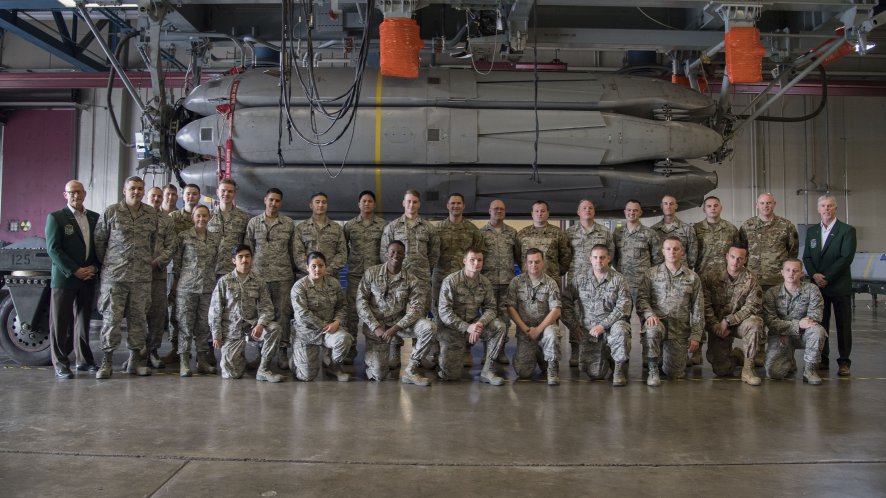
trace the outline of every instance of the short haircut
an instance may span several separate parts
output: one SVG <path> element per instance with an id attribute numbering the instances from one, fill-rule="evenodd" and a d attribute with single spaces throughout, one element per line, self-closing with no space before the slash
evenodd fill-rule
<path id="1" fill-rule="evenodd" d="M 718 203 L 722 204 L 722 201 L 716 196 L 712 195 L 705 197 L 705 198 L 702 205 L 704 205 L 708 200 L 713 199 L 717 201 Z"/>
<path id="2" fill-rule="evenodd" d="M 161 192 L 161 194 L 163 190 L 159 187 L 157 186 L 153 186 L 148 190 L 149 192 L 155 190 L 160 190 Z"/>
<path id="3" fill-rule="evenodd" d="M 319 259 L 326 263 L 326 258 L 322 252 L 316 251 L 313 251 L 309 252 L 306 258 L 306 263 L 310 263 L 311 261 L 315 259 Z"/>
<path id="4" fill-rule="evenodd" d="M 134 175 L 127 178 L 124 182 L 124 186 L 127 184 L 131 182 L 144 184 L 145 183 L 143 179 L 139 176 Z"/>
<path id="5" fill-rule="evenodd" d="M 236 257 L 237 254 L 243 251 L 248 251 L 252 256 L 253 252 L 252 249 L 249 245 L 243 244 L 239 244 L 233 248 L 231 252 L 231 256 L 232 258 Z"/>
<path id="6" fill-rule="evenodd" d="M 398 240 L 393 240 L 387 244 L 386 249 L 390 248 L 393 245 L 397 245 L 401 246 L 405 251 L 406 247 L 405 245 L 402 241 Z"/>
<path id="7" fill-rule="evenodd" d="M 731 244 L 730 244 L 727 250 L 727 253 L 729 249 L 735 248 L 744 250 L 747 253 L 749 251 L 747 245 L 743 243 L 739 242 L 735 242 Z"/>
<path id="8" fill-rule="evenodd" d="M 607 254 L 611 256 L 610 251 L 608 246 L 604 244 L 595 244 L 591 249 L 591 253 L 592 253 L 597 250 L 605 250 Z"/>
<path id="9" fill-rule="evenodd" d="M 837 200 L 835 196 L 834 195 L 829 193 L 825 193 L 818 197 L 816 204 L 820 204 L 821 202 L 822 201 L 828 199 L 832 200 L 835 204 L 836 205 L 837 204 Z"/>
<path id="10" fill-rule="evenodd" d="M 186 184 L 184 188 L 186 189 L 191 188 L 196 189 L 198 193 L 198 195 L 201 191 L 200 187 L 198 185 L 191 183 L 187 184 Z"/>
<path id="11" fill-rule="evenodd" d="M 538 254 L 542 255 L 542 256 L 544 260 L 544 253 L 540 249 L 533 247 L 529 248 L 526 252 L 526 256 L 528 257 L 530 255 Z"/>
<path id="12" fill-rule="evenodd" d="M 626 201 L 625 206 L 625 207 L 629 204 L 634 203 L 640 205 L 642 209 L 642 204 L 639 200 L 635 199 L 630 199 Z"/>
<path id="13" fill-rule="evenodd" d="M 453 197 L 459 197 L 462 201 L 464 204 L 465 199 L 463 195 L 462 194 L 457 192 L 453 192 L 452 194 L 451 192 L 447 198 L 447 201 Z"/>
<path id="14" fill-rule="evenodd" d="M 409 189 L 405 191 L 404 196 L 404 197 L 407 195 L 411 195 L 416 197 L 420 200 L 421 200 L 421 196 L 419 192 L 417 190 L 413 189 Z"/>
<path id="15" fill-rule="evenodd" d="M 374 192 L 370 190 L 364 190 L 359 193 L 357 200 L 360 201 L 364 195 L 368 195 L 374 200 L 372 201 L 376 201 L 376 196 Z"/>
<path id="16" fill-rule="evenodd" d="M 237 189 L 237 185 L 233 178 L 228 177 L 220 179 L 219 182 L 219 186 L 222 184 L 228 184 L 234 187 L 235 191 Z"/>
<path id="17" fill-rule="evenodd" d="M 178 191 L 178 189 L 174 184 L 170 183 L 166 185 L 163 188 L 164 191 L 169 190 L 171 190 L 177 193 Z"/>
<path id="18" fill-rule="evenodd" d="M 662 241 L 662 247 L 663 247 L 665 242 L 670 241 L 676 241 L 680 243 L 683 248 L 683 244 L 682 240 L 678 237 L 674 236 L 669 236 Z"/>
<path id="19" fill-rule="evenodd" d="M 543 204 L 547 210 L 550 210 L 548 202 L 543 200 L 537 200 L 533 202 L 532 207 L 534 208 L 535 205 Z"/>
<path id="20" fill-rule="evenodd" d="M 802 269 L 803 264 L 801 260 L 797 258 L 786 258 L 782 263 L 782 269 L 784 268 L 785 264 L 790 263 L 796 263 L 800 265 L 801 269 Z"/>
<path id="21" fill-rule="evenodd" d="M 475 246 L 471 246 L 465 251 L 465 255 L 466 257 L 468 253 L 473 253 L 483 255 L 485 255 L 485 249 Z"/>
<path id="22" fill-rule="evenodd" d="M 589 198 L 583 198 L 579 200 L 578 205 L 579 207 L 582 203 L 586 202 L 590 203 L 595 209 L 596 207 L 596 206 L 593 200 Z"/>
<path id="23" fill-rule="evenodd" d="M 322 196 L 328 200 L 330 198 L 329 197 L 326 193 L 319 191 L 318 192 L 312 193 L 309 199 L 311 201 L 313 201 L 313 199 L 319 196 Z"/>
<path id="24" fill-rule="evenodd" d="M 193 208 L 192 217 L 197 210 L 201 208 L 206 209 L 207 213 L 211 213 L 211 211 L 208 206 L 202 204 L 199 204 Z"/>
<path id="25" fill-rule="evenodd" d="M 283 195 L 282 191 L 279 189 L 275 187 L 270 187 L 272 188 L 267 189 L 265 196 L 266 197 L 270 194 L 275 194 L 280 195 L 280 196 L 282 200 Z"/>

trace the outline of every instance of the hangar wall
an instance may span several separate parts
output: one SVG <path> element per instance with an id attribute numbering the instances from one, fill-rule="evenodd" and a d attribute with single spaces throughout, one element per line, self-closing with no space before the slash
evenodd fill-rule
<path id="1" fill-rule="evenodd" d="M 797 123 L 758 122 L 745 128 L 733 142 L 734 154 L 721 164 L 711 165 L 699 160 L 699 166 L 718 172 L 720 186 L 712 193 L 723 200 L 725 218 L 737 224 L 755 214 L 754 202 L 759 193 L 772 192 L 777 200 L 776 213 L 798 223 L 817 222 L 816 199 L 828 184 L 839 200 L 839 217 L 858 227 L 859 251 L 886 251 L 886 229 L 877 199 L 886 188 L 886 176 L 883 172 L 884 148 L 886 141 L 886 97 L 830 97 L 826 109 L 813 120 Z M 99 209 L 120 199 L 122 179 L 135 172 L 135 150 L 121 148 L 104 109 L 104 89 L 83 91 L 91 110 L 81 113 L 79 176 L 87 185 L 92 185 L 87 203 L 91 209 Z M 819 96 L 788 96 L 771 108 L 770 116 L 798 116 L 810 113 L 818 106 Z M 118 114 L 125 113 L 122 122 L 129 122 L 129 134 L 140 129 L 137 113 L 133 113 L 134 107 L 118 88 L 114 93 L 115 108 Z M 698 208 L 680 213 L 680 217 L 688 222 L 698 221 L 704 216 Z M 734 109 L 740 112 L 750 100 L 750 95 L 734 95 Z M 162 185 L 163 179 L 147 175 L 147 185 Z"/>

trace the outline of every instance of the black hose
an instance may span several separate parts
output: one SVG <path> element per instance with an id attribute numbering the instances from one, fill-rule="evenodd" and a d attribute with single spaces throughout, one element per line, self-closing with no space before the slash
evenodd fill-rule
<path id="1" fill-rule="evenodd" d="M 819 115 L 826 108 L 828 94 L 827 93 L 827 79 L 826 72 L 823 66 L 819 65 L 818 67 L 821 79 L 821 100 L 817 109 L 811 113 L 803 116 L 793 117 L 758 116 L 755 121 L 780 122 L 785 123 L 800 122 L 812 119 Z M 737 118 L 742 119 L 746 119 L 750 117 L 749 115 L 738 115 Z"/>
<path id="2" fill-rule="evenodd" d="M 115 73 L 112 68 L 109 72 L 107 85 L 106 100 L 109 115 L 116 133 L 124 147 L 131 148 L 136 145 L 130 142 L 124 137 L 113 109 L 112 98 L 112 92 Z M 118 61 L 122 51 L 121 49 L 127 45 L 129 40 L 138 34 L 137 30 L 123 34 L 116 48 L 114 56 Z"/>

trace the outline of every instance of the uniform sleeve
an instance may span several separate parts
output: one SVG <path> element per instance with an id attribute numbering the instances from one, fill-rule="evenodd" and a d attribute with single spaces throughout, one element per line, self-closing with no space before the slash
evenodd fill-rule
<path id="1" fill-rule="evenodd" d="M 438 261 L 440 256 L 440 239 L 439 234 L 435 226 L 428 223 L 427 224 L 429 231 L 428 258 L 431 268 L 433 268 Z"/>
<path id="2" fill-rule="evenodd" d="M 705 301 L 700 279 L 696 276 L 692 290 L 692 307 L 690 317 L 690 328 L 691 326 L 690 340 L 701 341 L 703 333 L 704 321 L 704 311 Z"/>
<path id="3" fill-rule="evenodd" d="M 661 238 L 659 232 L 655 230 L 651 230 L 652 235 L 649 239 L 649 253 L 651 257 L 652 265 L 658 265 L 663 263 L 664 259 L 662 251 L 662 243 Z"/>
<path id="4" fill-rule="evenodd" d="M 573 252 L 568 238 L 563 230 L 558 230 L 558 261 L 560 276 L 562 276 L 566 274 L 570 268 L 573 256 Z"/>
<path id="5" fill-rule="evenodd" d="M 298 281 L 294 284 L 290 293 L 295 322 L 301 327 L 313 330 L 320 330 L 326 326 L 326 322 L 320 319 L 311 311 L 307 293 L 308 291 L 308 285 L 300 285 Z"/>
<path id="6" fill-rule="evenodd" d="M 184 240 L 184 234 L 187 232 L 181 232 L 175 239 L 175 244 L 172 251 L 173 272 L 176 276 L 180 276 L 182 271 L 183 255 L 185 247 Z"/>
<path id="7" fill-rule="evenodd" d="M 797 258 L 799 253 L 799 239 L 798 232 L 794 224 L 786 220 L 789 226 L 788 229 L 788 236 L 787 251 L 790 258 Z"/>
<path id="8" fill-rule="evenodd" d="M 386 262 L 386 249 L 388 245 L 392 242 L 392 230 L 393 222 L 384 227 L 380 243 L 380 249 L 379 260 L 382 264 Z"/>
<path id="9" fill-rule="evenodd" d="M 381 325 L 373 314 L 370 305 L 372 297 L 370 280 L 371 278 L 371 271 L 367 270 L 364 274 L 359 284 L 356 299 L 356 309 L 359 319 L 368 326 L 369 330 L 373 331 Z M 357 331 L 348 331 L 355 333 Z"/>
<path id="10" fill-rule="evenodd" d="M 609 253 L 613 259 L 616 257 L 616 252 L 614 236 L 613 232 L 607 232 L 608 237 L 606 243 Z"/>
<path id="11" fill-rule="evenodd" d="M 61 248 L 62 236 L 60 228 L 54 215 L 50 213 L 47 218 L 45 231 L 47 251 L 53 264 L 59 268 L 65 276 L 69 278 L 79 269 L 79 265 Z M 86 237 L 90 234 L 83 234 Z"/>
<path id="12" fill-rule="evenodd" d="M 100 216 L 95 228 L 93 239 L 95 252 L 99 262 L 103 263 L 110 233 L 108 214 L 107 208 Z"/>
<path id="13" fill-rule="evenodd" d="M 651 305 L 651 283 L 648 270 L 643 276 L 637 290 L 636 304 L 638 312 L 644 321 L 655 314 Z"/>
<path id="14" fill-rule="evenodd" d="M 347 300 L 343 288 L 339 284 L 337 279 L 333 278 L 336 284 L 336 298 L 333 321 L 337 321 L 341 324 L 345 324 L 347 316 Z"/>
<path id="15" fill-rule="evenodd" d="M 304 274 L 308 273 L 306 260 L 308 251 L 300 236 L 299 227 L 293 220 L 292 234 L 290 241 L 292 264 L 296 267 L 298 271 Z M 328 258 L 330 256 L 324 255 Z"/>
<path id="16" fill-rule="evenodd" d="M 258 315 L 256 323 L 266 326 L 275 320 L 275 312 L 269 289 L 266 282 L 261 281 L 259 287 L 259 299 L 257 305 L 257 309 Z"/>
<path id="17" fill-rule="evenodd" d="M 216 284 L 211 296 L 208 317 L 211 334 L 214 341 L 223 341 L 222 319 L 225 306 L 225 293 L 226 295 L 224 280 L 220 279 Z"/>
<path id="18" fill-rule="evenodd" d="M 568 283 L 563 292 L 561 303 L 561 320 L 571 332 L 581 327 L 583 317 L 580 296 L 578 288 L 576 284 L 576 279 L 570 278 Z"/>
<path id="19" fill-rule="evenodd" d="M 604 319 L 601 324 L 607 330 L 611 328 L 617 321 L 624 320 L 630 322 L 630 316 L 632 309 L 632 301 L 630 292 L 624 279 L 619 277 L 616 287 L 617 296 L 616 301 L 611 312 Z"/>
<path id="20" fill-rule="evenodd" d="M 255 240 L 255 222 L 258 218 L 257 217 L 249 220 L 247 224 L 243 239 L 244 244 L 250 247 L 254 258 L 255 255 L 255 249 L 256 245 Z"/>
<path id="21" fill-rule="evenodd" d="M 707 298 L 704 303 L 705 328 L 710 331 L 712 331 L 714 326 L 722 319 L 717 317 L 713 309 L 712 296 L 718 285 L 716 278 L 713 273 L 706 273 L 701 277 L 702 283 L 702 288 Z"/>
<path id="22" fill-rule="evenodd" d="M 478 320 L 484 327 L 489 325 L 497 316 L 498 309 L 492 285 L 487 281 L 485 285 L 486 289 L 485 295 L 481 306 L 483 311 L 482 315 L 480 316 Z M 477 278 L 486 278 L 481 276 L 480 276 Z"/>
<path id="23" fill-rule="evenodd" d="M 726 317 L 727 322 L 731 327 L 739 324 L 743 321 L 751 316 L 760 314 L 762 307 L 762 292 L 761 287 L 751 275 L 750 288 L 745 296 L 743 304 L 738 310 Z"/>
<path id="24" fill-rule="evenodd" d="M 336 252 L 332 257 L 330 261 L 330 265 L 333 271 L 331 276 L 338 278 L 339 273 L 344 267 L 347 261 L 348 248 L 343 229 L 338 230 L 338 239 L 336 243 Z M 331 224 L 336 222 L 330 221 Z"/>
<path id="25" fill-rule="evenodd" d="M 699 251 L 699 244 L 697 235 L 694 226 L 690 225 L 687 225 L 687 243 L 688 247 L 686 252 L 687 254 L 687 263 L 690 268 L 695 268 L 697 263 Z"/>
<path id="26" fill-rule="evenodd" d="M 818 287 L 812 284 L 809 284 L 805 286 L 808 290 L 809 294 L 809 304 L 806 315 L 820 324 L 823 319 L 824 303 L 822 295 Z"/>
<path id="27" fill-rule="evenodd" d="M 429 298 L 427 288 L 416 278 L 409 276 L 409 299 L 405 315 L 396 324 L 404 329 L 411 327 L 420 319 L 426 315 L 427 303 Z"/>
<path id="28" fill-rule="evenodd" d="M 771 335 L 788 336 L 797 336 L 799 333 L 799 320 L 781 319 L 778 314 L 778 305 L 777 301 L 779 296 L 780 285 L 770 289 L 765 293 L 763 301 L 763 316 L 764 322 Z"/>
<path id="29" fill-rule="evenodd" d="M 158 216 L 157 233 L 160 251 L 159 253 L 155 255 L 154 262 L 160 267 L 167 266 L 176 248 L 177 237 L 168 220 L 164 220 L 162 216 Z"/>
<path id="30" fill-rule="evenodd" d="M 439 297 L 438 309 L 441 322 L 447 327 L 462 332 L 466 332 L 470 324 L 464 321 L 458 316 L 453 307 L 454 303 L 454 297 L 453 280 L 450 276 L 443 280 Z"/>

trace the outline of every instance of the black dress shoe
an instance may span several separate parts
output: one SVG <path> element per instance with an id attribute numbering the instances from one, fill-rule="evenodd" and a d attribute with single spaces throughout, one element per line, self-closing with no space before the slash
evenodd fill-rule
<path id="1" fill-rule="evenodd" d="M 55 368 L 55 376 L 60 379 L 73 379 L 74 375 L 68 367 L 64 366 L 60 366 Z"/>
<path id="2" fill-rule="evenodd" d="M 94 364 L 80 364 L 76 365 L 76 371 L 89 372 L 96 372 L 98 369 L 96 365 Z"/>

